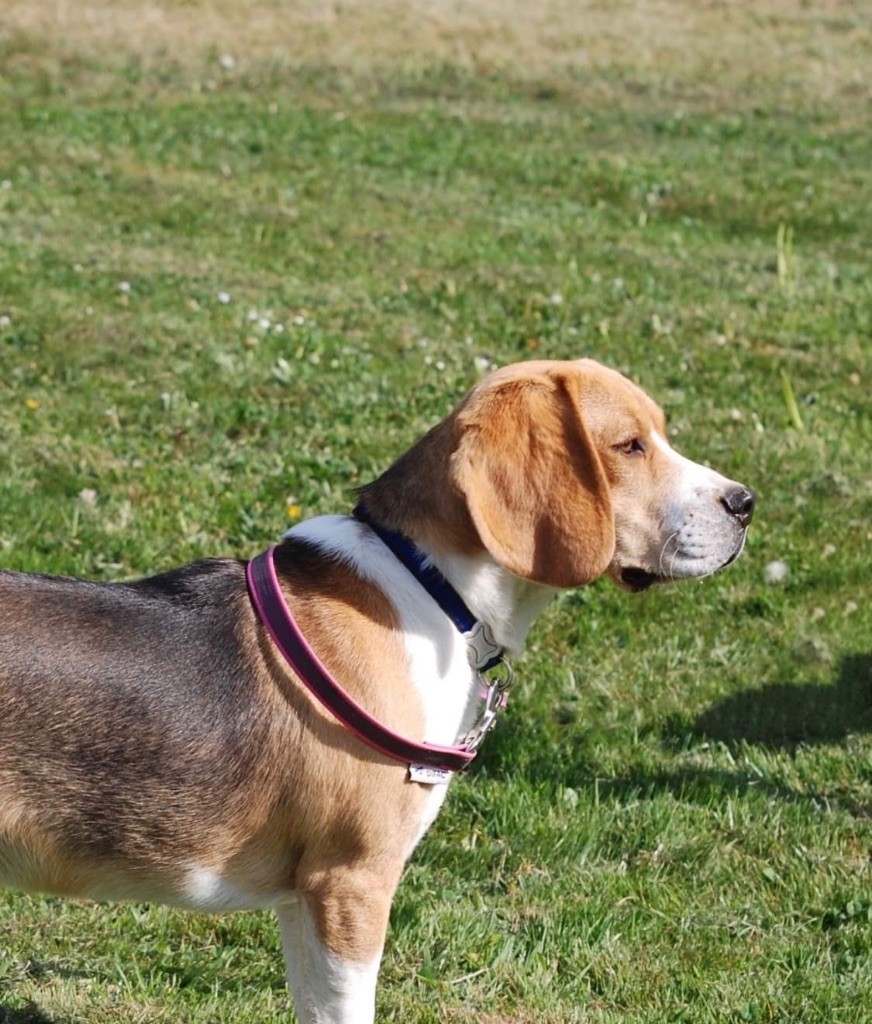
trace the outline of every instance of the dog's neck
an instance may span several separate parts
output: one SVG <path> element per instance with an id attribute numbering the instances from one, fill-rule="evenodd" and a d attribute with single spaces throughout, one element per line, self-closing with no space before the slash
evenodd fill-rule
<path id="1" fill-rule="evenodd" d="M 525 580 L 503 568 L 484 548 L 465 503 L 453 485 L 450 464 L 456 442 L 453 419 L 449 418 L 433 429 L 377 479 L 358 490 L 360 502 L 375 521 L 388 529 L 401 533 L 426 554 L 460 595 L 475 617 L 490 626 L 495 640 L 511 654 L 518 653 L 535 618 L 556 593 L 553 588 Z M 421 480 L 431 481 L 430 485 L 422 488 Z"/>
<path id="2" fill-rule="evenodd" d="M 435 565 L 457 591 L 477 619 L 488 624 L 497 643 L 513 656 L 519 653 L 534 620 L 557 592 L 552 588 L 521 579 L 498 565 L 486 552 L 473 555 L 450 553 L 436 554 L 428 552 Z"/>
<path id="3" fill-rule="evenodd" d="M 501 566 L 483 547 L 466 523 L 453 523 L 451 529 L 441 529 L 431 520 L 423 531 L 413 519 L 405 521 L 395 513 L 387 516 L 367 503 L 357 508 L 356 516 L 377 529 L 384 529 L 411 542 L 424 558 L 431 562 L 458 594 L 475 619 L 488 625 L 495 642 L 512 656 L 519 653 L 534 620 L 557 591 L 553 588 L 523 579 Z"/>

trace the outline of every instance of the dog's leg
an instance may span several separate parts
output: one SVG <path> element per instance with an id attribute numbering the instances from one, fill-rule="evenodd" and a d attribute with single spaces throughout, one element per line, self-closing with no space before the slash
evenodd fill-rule
<path id="1" fill-rule="evenodd" d="M 329 885 L 325 892 L 302 895 L 282 903 L 277 908 L 289 985 L 301 1024 L 372 1024 L 374 1019 L 376 983 L 387 924 L 392 892 L 385 892 L 382 884 L 367 890 L 361 886 Z"/>

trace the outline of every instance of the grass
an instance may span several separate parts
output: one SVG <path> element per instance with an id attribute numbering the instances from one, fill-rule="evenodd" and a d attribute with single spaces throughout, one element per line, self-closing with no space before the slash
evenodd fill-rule
<path id="1" fill-rule="evenodd" d="M 0 26 L 0 541 L 4 566 L 119 580 L 208 554 L 250 555 L 301 516 L 348 509 L 351 492 L 446 411 L 488 363 L 590 354 L 631 374 L 665 405 L 676 447 L 757 488 L 761 501 L 745 557 L 722 576 L 674 590 L 630 598 L 603 584 L 561 596 L 534 629 L 511 708 L 473 774 L 456 782 L 444 812 L 410 864 L 395 904 L 379 995 L 380 1019 L 402 1022 L 808 1022 L 858 1024 L 867 1020 L 872 981 L 872 613 L 866 596 L 872 507 L 869 404 L 871 315 L 867 15 L 861 4 L 635 5 L 524 5 L 472 3 L 455 23 L 450 5 L 330 8 L 266 4 L 84 4 L 79 19 L 47 0 L 5 5 Z M 144 905 L 97 907 L 7 893 L 0 898 L 0 1022 L 289 1022 L 275 923 L 266 915 L 199 918 Z M 771 562 L 787 565 L 786 580 L 766 582 Z"/>

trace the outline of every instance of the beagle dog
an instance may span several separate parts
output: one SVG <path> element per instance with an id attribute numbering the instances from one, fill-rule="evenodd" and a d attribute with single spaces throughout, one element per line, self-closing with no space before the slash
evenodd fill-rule
<path id="1" fill-rule="evenodd" d="M 383 750 L 305 684 L 254 599 L 244 560 L 208 559 L 137 582 L 107 584 L 41 575 L 0 572 L 0 885 L 97 900 L 156 901 L 207 913 L 271 907 L 278 913 L 289 984 L 304 1024 L 366 1024 L 374 1019 L 375 987 L 391 902 L 406 861 L 439 812 L 451 770 L 416 773 L 393 750 Z M 361 491 L 357 516 L 323 516 L 296 525 L 271 553 L 277 595 L 322 670 L 353 705 L 418 748 L 463 750 L 462 737 L 480 737 L 483 664 L 518 652 L 535 617 L 559 589 L 585 585 L 606 573 L 625 591 L 710 574 L 741 553 L 756 499 L 749 489 L 679 455 L 668 444 L 662 410 L 627 378 L 590 360 L 525 362 L 494 371 L 453 412 Z M 460 600 L 487 637 L 484 659 L 432 591 L 427 574 Z M 498 711 L 502 682 L 484 688 L 491 719 Z M 418 560 L 413 572 L 388 541 L 398 538 Z"/>

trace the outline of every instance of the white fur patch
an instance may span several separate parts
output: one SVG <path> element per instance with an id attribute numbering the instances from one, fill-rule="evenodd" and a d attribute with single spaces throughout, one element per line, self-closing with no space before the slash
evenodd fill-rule
<path id="1" fill-rule="evenodd" d="M 457 628 L 435 601 L 370 528 L 349 516 L 325 516 L 301 522 L 285 535 L 314 544 L 325 553 L 344 560 L 383 591 L 393 605 L 398 616 L 415 688 L 424 708 L 426 742 L 453 746 L 471 728 L 479 708 L 479 681 L 469 664 L 467 645 Z M 487 554 L 475 558 L 452 556 L 433 560 L 477 618 L 489 624 L 498 643 L 512 652 L 520 650 L 533 619 L 556 593 L 553 589 L 524 581 L 498 566 Z M 420 828 L 408 854 L 432 824 L 446 795 L 447 785 L 433 785 Z"/>
<path id="2" fill-rule="evenodd" d="M 655 446 L 673 462 L 679 470 L 680 489 L 684 492 L 707 491 L 713 494 L 723 492 L 729 482 L 725 477 L 710 468 L 694 462 L 679 453 L 658 432 L 652 431 L 651 438 Z"/>
<path id="3" fill-rule="evenodd" d="M 535 619 L 556 594 L 556 589 L 521 579 L 499 566 L 490 555 L 484 552 L 476 556 L 451 555 L 432 559 L 437 567 L 463 597 L 467 605 L 476 618 L 489 624 L 496 642 L 511 654 L 518 654 L 523 646 L 528 632 Z"/>
<path id="4" fill-rule="evenodd" d="M 365 578 L 377 585 L 393 604 L 400 623 L 413 683 L 424 710 L 425 730 L 424 741 L 440 745 L 455 745 L 474 723 L 478 706 L 478 681 L 469 664 L 466 644 L 458 630 L 439 606 L 380 539 L 365 525 L 350 517 L 326 516 L 302 522 L 286 535 L 314 544 L 325 553 L 346 560 Z M 449 789 L 447 784 L 432 786 L 417 835 L 406 853 L 408 857 L 435 819 Z"/>
<path id="5" fill-rule="evenodd" d="M 275 904 L 276 893 L 260 896 L 242 892 L 216 871 L 195 864 L 189 871 L 180 905 L 188 909 L 209 913 L 215 913 L 266 908 Z"/>
<path id="6" fill-rule="evenodd" d="M 723 499 L 736 484 L 714 470 L 690 460 L 676 452 L 660 434 L 652 432 L 652 442 L 674 465 L 676 472 L 671 480 L 668 498 L 662 510 L 662 522 L 665 533 L 658 561 L 651 567 L 665 577 L 698 577 L 713 572 L 722 567 L 728 558 L 737 556 L 744 542 L 744 531 L 723 506 Z"/>
<path id="7" fill-rule="evenodd" d="M 277 909 L 287 970 L 288 983 L 293 995 L 296 1012 L 302 1024 L 373 1024 L 375 1008 L 375 992 L 381 953 L 368 963 L 361 964 L 344 961 L 326 949 L 318 934 L 317 929 L 305 901 L 298 897 L 284 901 Z"/>
<path id="8" fill-rule="evenodd" d="M 377 585 L 392 603 L 399 619 L 415 687 L 422 702 L 425 716 L 425 741 L 450 746 L 470 727 L 475 714 L 477 698 L 476 679 L 469 666 L 465 641 L 454 625 L 434 600 L 385 545 L 368 527 L 349 517 L 327 516 L 302 522 L 286 535 L 315 544 L 323 552 L 348 561 L 363 577 Z"/>

